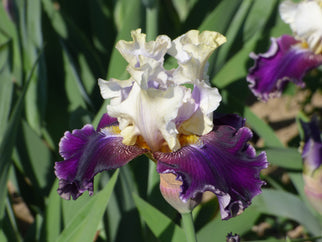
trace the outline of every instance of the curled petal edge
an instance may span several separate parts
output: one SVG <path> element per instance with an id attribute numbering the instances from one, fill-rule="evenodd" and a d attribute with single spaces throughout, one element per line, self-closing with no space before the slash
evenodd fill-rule
<path id="1" fill-rule="evenodd" d="M 186 146 L 175 152 L 171 153 L 154 152 L 154 156 L 158 161 L 157 170 L 160 174 L 167 173 L 172 173 L 177 176 L 177 180 L 182 182 L 180 198 L 184 203 L 193 198 L 206 191 L 211 191 L 217 196 L 220 207 L 222 219 L 226 220 L 239 214 L 250 205 L 253 197 L 261 193 L 261 186 L 266 183 L 261 181 L 259 175 L 261 170 L 267 167 L 268 163 L 264 151 L 257 156 L 254 148 L 246 143 L 252 136 L 251 131 L 245 127 L 239 128 L 237 131 L 234 127 L 227 125 L 216 126 L 214 131 L 201 137 L 198 143 Z M 241 122 L 235 122 L 236 125 Z"/>
<path id="2" fill-rule="evenodd" d="M 254 66 L 249 69 L 249 73 L 247 76 L 247 80 L 249 83 L 249 87 L 255 96 L 264 101 L 266 101 L 271 98 L 279 97 L 288 82 L 292 82 L 301 87 L 306 86 L 302 79 L 307 72 L 316 67 L 322 64 L 322 56 L 314 54 L 313 52 L 308 49 L 303 47 L 301 42 L 300 42 L 293 37 L 288 35 L 284 35 L 280 37 L 271 39 L 271 45 L 268 51 L 262 54 L 258 54 L 251 53 L 250 56 L 255 61 Z"/>

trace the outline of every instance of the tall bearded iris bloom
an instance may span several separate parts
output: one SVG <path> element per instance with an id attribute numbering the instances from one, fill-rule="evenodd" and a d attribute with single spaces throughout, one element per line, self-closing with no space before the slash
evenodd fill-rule
<path id="1" fill-rule="evenodd" d="M 157 172 L 161 174 L 172 174 L 180 184 L 175 203 L 183 206 L 197 200 L 203 192 L 210 191 L 217 195 L 223 219 L 227 219 L 243 211 L 250 203 L 252 198 L 261 192 L 262 182 L 259 177 L 260 170 L 267 166 L 266 156 L 264 152 L 257 156 L 253 147 L 247 143 L 252 136 L 251 131 L 244 126 L 244 120 L 236 115 L 228 115 L 220 117 L 213 117 L 213 113 L 219 105 L 221 97 L 217 89 L 210 86 L 207 74 L 207 61 L 212 52 L 225 41 L 225 37 L 215 32 L 192 30 L 172 41 L 165 35 L 158 36 L 155 41 L 146 42 L 146 37 L 139 29 L 132 32 L 132 41 L 119 41 L 116 47 L 128 63 L 127 70 L 131 76 L 128 80 L 111 79 L 107 81 L 99 79 L 98 83 L 103 98 L 110 100 L 109 105 L 96 130 L 90 125 L 85 125 L 82 129 L 66 132 L 60 143 L 60 153 L 64 160 L 55 164 L 55 172 L 60 181 L 58 192 L 64 199 L 76 199 L 87 189 L 92 196 L 93 190 L 93 177 L 99 172 L 120 167 L 142 154 L 146 154 L 157 163 Z M 170 70 L 164 68 L 164 58 L 167 53 L 177 60 L 178 67 Z M 162 180 L 167 179 L 165 175 Z"/>
<path id="2" fill-rule="evenodd" d="M 294 36 L 284 35 L 278 38 L 271 38 L 272 45 L 265 54 L 257 54 L 251 53 L 249 56 L 255 60 L 255 64 L 249 71 L 247 78 L 251 91 L 261 100 L 266 101 L 270 98 L 280 96 L 283 89 L 288 82 L 292 82 L 304 88 L 305 84 L 302 80 L 306 72 L 322 64 L 322 0 L 305 0 L 298 3 L 290 1 L 286 1 L 281 4 L 279 9 L 282 20 L 289 24 Z"/>

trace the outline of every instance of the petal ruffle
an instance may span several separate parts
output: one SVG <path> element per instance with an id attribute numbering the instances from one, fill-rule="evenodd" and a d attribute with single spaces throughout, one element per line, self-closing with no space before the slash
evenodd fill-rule
<path id="1" fill-rule="evenodd" d="M 229 125 L 217 125 L 211 133 L 202 136 L 197 144 L 185 146 L 176 152 L 168 153 L 155 152 L 153 155 L 158 162 L 156 170 L 160 173 L 172 173 L 177 175 L 177 179 L 183 182 L 180 198 L 185 202 L 201 193 L 205 191 L 211 191 L 217 195 L 221 211 L 221 215 L 222 219 L 228 219 L 242 212 L 245 208 L 249 206 L 253 197 L 261 193 L 261 186 L 265 183 L 259 179 L 260 170 L 267 167 L 266 153 L 262 153 L 257 156 L 253 147 L 246 143 L 252 136 L 251 132 L 248 128 L 244 127 L 237 129 Z M 230 120 L 233 120 L 233 125 L 240 125 L 243 121 L 236 121 L 234 117 Z"/>
<path id="2" fill-rule="evenodd" d="M 169 37 L 165 35 L 161 35 L 157 37 L 155 41 L 146 42 L 146 35 L 142 33 L 140 28 L 136 30 L 131 32 L 131 34 L 133 41 L 127 41 L 121 40 L 117 43 L 116 47 L 124 58 L 129 64 L 131 66 L 136 68 L 141 66 L 141 62 L 140 64 L 139 56 L 143 56 L 163 62 L 165 54 L 171 45 L 171 41 Z"/>
<path id="3" fill-rule="evenodd" d="M 180 128 L 181 132 L 186 134 L 190 134 L 203 135 L 209 133 L 213 128 L 213 122 L 212 124 L 213 117 L 213 113 L 218 107 L 222 99 L 217 88 L 214 88 L 210 86 L 203 81 L 195 80 L 196 84 L 194 86 L 192 93 L 192 97 L 195 102 L 196 109 L 192 116 L 184 122 L 182 124 Z"/>
<path id="4" fill-rule="evenodd" d="M 217 32 L 205 31 L 199 34 L 197 30 L 190 31 L 171 42 L 170 38 L 164 35 L 157 37 L 155 41 L 146 42 L 146 36 L 138 29 L 131 32 L 132 41 L 119 41 L 116 47 L 129 64 L 126 69 L 132 77 L 125 81 L 114 79 L 107 81 L 98 79 L 102 97 L 111 101 L 107 106 L 107 113 L 111 116 L 117 118 L 123 139 L 123 143 L 127 145 L 135 145 L 138 136 L 143 138 L 144 142 L 152 152 L 159 150 L 167 145 L 170 150 L 177 150 L 181 147 L 177 134 L 186 134 L 203 135 L 211 131 L 213 127 L 212 120 L 212 113 L 219 105 L 221 97 L 217 89 L 210 86 L 206 72 L 207 61 L 209 57 L 216 48 L 226 41 L 226 38 Z M 179 67 L 170 70 L 164 69 L 164 55 L 167 53 L 177 59 Z"/>
<path id="5" fill-rule="evenodd" d="M 71 197 L 75 200 L 85 191 L 88 190 L 91 196 L 93 193 L 93 179 L 96 174 L 104 170 L 115 169 L 124 165 L 139 155 L 145 153 L 145 150 L 135 146 L 127 146 L 122 143 L 122 137 L 114 132 L 113 131 L 113 127 L 101 128 L 100 132 L 96 132 L 94 128 L 90 125 L 85 125 L 82 129 L 71 132 L 65 132 L 64 136 L 61 140 L 59 145 L 60 153 L 64 160 L 55 163 L 55 173 L 59 180 L 59 187 L 57 191 L 62 198 L 67 199 Z M 114 119 L 107 119 L 101 122 L 100 127 L 104 127 L 103 123 L 110 123 Z"/>
<path id="6" fill-rule="evenodd" d="M 186 83 L 192 83 L 196 80 L 203 80 L 208 81 L 207 70 L 207 63 L 210 56 L 216 48 L 226 42 L 226 38 L 218 32 L 208 31 L 204 31 L 200 33 L 198 30 L 191 30 L 186 33 L 173 40 L 171 48 L 168 51 L 168 55 L 169 54 L 177 59 L 179 67 L 175 72 L 174 77 L 174 81 L 179 84 Z"/>
<path id="7" fill-rule="evenodd" d="M 322 64 L 322 55 L 316 55 L 308 49 L 301 48 L 299 42 L 291 36 L 284 35 L 279 38 L 272 38 L 272 43 L 270 48 L 267 53 L 256 55 L 253 53 L 249 56 L 255 60 L 255 64 L 249 71 L 247 78 L 250 88 L 254 94 L 256 96 L 266 102 L 271 97 L 275 97 L 280 95 L 285 85 L 288 81 L 292 81 L 297 85 L 302 86 L 306 85 L 301 81 L 306 72 Z"/>

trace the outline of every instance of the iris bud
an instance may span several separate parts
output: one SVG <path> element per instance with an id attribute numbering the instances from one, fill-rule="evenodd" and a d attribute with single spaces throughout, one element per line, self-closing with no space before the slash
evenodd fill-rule
<path id="1" fill-rule="evenodd" d="M 180 196 L 182 181 L 177 180 L 175 175 L 171 173 L 163 173 L 165 174 L 160 174 L 160 190 L 165 200 L 174 208 L 181 214 L 190 212 L 201 202 L 202 194 L 200 193 L 193 199 L 189 199 L 189 200 L 185 202 L 180 199 Z"/>

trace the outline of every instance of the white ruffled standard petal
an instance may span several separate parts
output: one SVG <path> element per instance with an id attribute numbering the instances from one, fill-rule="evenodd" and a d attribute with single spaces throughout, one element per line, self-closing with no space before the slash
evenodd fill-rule
<path id="1" fill-rule="evenodd" d="M 149 149 L 153 152 L 165 148 L 174 151 L 180 148 L 179 134 L 203 135 L 210 132 L 213 128 L 212 113 L 219 105 L 221 97 L 217 89 L 210 86 L 206 73 L 207 61 L 214 50 L 226 40 L 220 33 L 205 31 L 200 34 L 197 30 L 190 31 L 171 42 L 168 36 L 158 36 L 155 41 L 146 42 L 146 37 L 139 29 L 131 32 L 133 41 L 118 41 L 117 48 L 129 64 L 127 70 L 131 76 L 130 80 L 123 81 L 112 79 L 108 82 L 99 79 L 102 97 L 106 99 L 110 99 L 110 103 L 107 107 L 107 113 L 112 117 L 117 118 L 123 139 L 123 144 L 130 145 L 139 144 Z M 176 69 L 168 70 L 164 69 L 164 55 L 167 53 L 174 56 L 177 60 L 179 65 Z"/>
<path id="2" fill-rule="evenodd" d="M 133 145 L 136 141 L 137 136 L 141 135 L 152 150 L 156 150 L 160 149 L 164 139 L 168 144 L 169 148 L 173 150 L 180 148 L 180 144 L 177 138 L 177 133 L 175 119 L 177 117 L 178 109 L 182 106 L 182 102 L 184 95 L 184 87 L 177 86 L 175 87 L 170 87 L 166 90 L 162 91 L 162 90 L 151 89 L 145 90 L 141 89 L 137 83 L 135 83 L 132 88 L 131 92 L 125 101 L 118 105 L 109 105 L 107 108 L 108 113 L 112 116 L 118 118 L 120 124 L 121 134 L 124 138 L 123 143 L 129 145 Z"/>
<path id="3" fill-rule="evenodd" d="M 176 58 L 179 66 L 173 73 L 173 81 L 177 84 L 193 84 L 192 100 L 193 99 L 197 108 L 193 115 L 180 125 L 180 129 L 183 133 L 192 134 L 203 135 L 211 131 L 213 127 L 212 120 L 212 112 L 218 107 L 221 100 L 221 97 L 217 89 L 210 86 L 208 82 L 207 67 L 208 59 L 215 49 L 225 42 L 226 38 L 218 32 L 205 31 L 201 33 L 196 30 L 192 30 L 178 37 L 172 42 L 172 46 L 169 50 L 168 53 Z"/>
<path id="4" fill-rule="evenodd" d="M 131 32 L 131 34 L 133 41 L 126 41 L 122 40 L 117 43 L 116 47 L 127 62 L 133 67 L 140 67 L 139 59 L 139 55 L 144 56 L 163 62 L 164 56 L 167 51 L 171 45 L 171 41 L 169 37 L 165 35 L 161 35 L 157 37 L 155 41 L 146 42 L 146 35 L 142 33 L 140 28 L 136 30 Z"/>
<path id="5" fill-rule="evenodd" d="M 121 81 L 114 79 L 113 78 L 108 81 L 102 80 L 104 79 L 99 78 L 98 80 L 98 84 L 100 88 L 101 96 L 105 99 L 110 99 L 110 104 L 115 105 L 120 103 L 127 98 L 128 95 L 131 90 L 134 80 L 132 79 Z"/>
<path id="6" fill-rule="evenodd" d="M 206 74 L 207 68 L 207 63 L 208 59 L 215 49 L 222 44 L 226 42 L 226 38 L 218 32 L 205 31 L 201 33 L 197 30 L 191 30 L 185 34 L 181 35 L 172 42 L 172 46 L 167 53 L 174 57 L 178 60 L 179 67 L 176 71 L 174 75 L 174 81 L 177 83 L 190 83 L 196 80 L 208 80 L 208 76 Z"/>
<path id="7" fill-rule="evenodd" d="M 208 85 L 203 81 L 198 81 L 194 88 L 192 92 L 192 96 L 193 100 L 197 103 L 195 104 L 198 108 L 191 117 L 181 124 L 180 128 L 180 132 L 181 131 L 186 134 L 192 134 L 203 135 L 208 133 L 212 130 L 213 126 L 213 121 L 212 123 L 213 115 L 213 111 L 217 109 L 219 105 L 222 98 L 217 88 L 213 88 Z"/>

